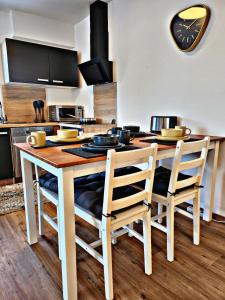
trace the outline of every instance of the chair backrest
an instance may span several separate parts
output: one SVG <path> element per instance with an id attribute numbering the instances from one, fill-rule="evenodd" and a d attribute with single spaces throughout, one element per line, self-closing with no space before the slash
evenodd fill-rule
<path id="1" fill-rule="evenodd" d="M 203 140 L 192 142 L 185 143 L 182 141 L 178 141 L 177 143 L 175 155 L 170 179 L 169 187 L 168 192 L 169 190 L 169 195 L 175 194 L 177 189 L 181 189 L 193 185 L 200 186 L 202 181 L 208 150 L 210 142 L 210 138 L 206 136 Z M 178 176 L 179 172 L 185 171 L 195 169 L 197 174 L 185 180 L 178 180 Z M 182 156 L 189 154 L 193 154 L 196 153 L 200 153 L 199 158 L 191 159 L 192 160 L 182 162 Z"/>
<path id="2" fill-rule="evenodd" d="M 122 152 L 116 152 L 113 150 L 108 151 L 106 168 L 105 185 L 104 193 L 103 210 L 103 215 L 110 215 L 114 211 L 125 208 L 129 207 L 139 202 L 143 201 L 147 204 L 151 203 L 152 190 L 155 170 L 157 151 L 157 144 L 152 144 L 151 147 L 141 149 Z M 134 184 L 143 180 L 145 180 L 145 189 L 130 196 L 119 199 L 113 201 L 113 189 L 133 184 Z M 137 172 L 132 174 L 115 177 L 114 174 L 115 169 L 140 164 L 144 164 L 144 168 Z"/>

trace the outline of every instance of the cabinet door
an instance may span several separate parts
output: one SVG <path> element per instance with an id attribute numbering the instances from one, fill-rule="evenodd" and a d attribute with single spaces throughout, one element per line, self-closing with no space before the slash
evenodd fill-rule
<path id="1" fill-rule="evenodd" d="M 49 84 L 49 56 L 48 47 L 37 44 L 29 43 L 21 41 L 6 39 L 7 53 L 8 57 L 9 77 L 10 82 L 32 83 Z"/>
<path id="2" fill-rule="evenodd" d="M 77 57 L 77 53 L 78 52 L 69 50 L 54 48 L 52 48 L 49 53 L 50 67 L 50 79 L 51 79 L 50 83 L 54 85 L 63 86 L 67 86 L 78 87 L 78 78 Z"/>
<path id="3" fill-rule="evenodd" d="M 13 176 L 13 168 L 12 161 L 11 150 L 10 139 L 9 130 L 5 129 L 6 130 L 1 129 L 0 132 L 0 175 L 0 179 L 5 179 L 14 177 Z"/>

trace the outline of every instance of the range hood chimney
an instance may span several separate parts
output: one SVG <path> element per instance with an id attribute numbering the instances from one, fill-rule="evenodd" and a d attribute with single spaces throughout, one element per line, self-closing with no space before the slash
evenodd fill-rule
<path id="1" fill-rule="evenodd" d="M 87 84 L 88 85 L 92 85 L 101 84 L 105 83 L 112 82 L 113 78 L 112 71 L 112 62 L 108 60 L 109 44 L 108 21 L 108 4 L 102 1 L 98 0 L 90 5 L 90 52 L 91 60 L 86 62 L 79 65 L 78 66 Z"/>

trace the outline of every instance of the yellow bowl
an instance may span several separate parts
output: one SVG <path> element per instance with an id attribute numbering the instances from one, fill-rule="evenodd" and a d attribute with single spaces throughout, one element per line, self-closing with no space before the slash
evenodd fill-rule
<path id="1" fill-rule="evenodd" d="M 162 129 L 161 131 L 161 135 L 164 137 L 182 137 L 183 135 L 183 130 L 181 129 L 175 129 L 171 128 L 173 129 L 169 128 L 171 129 Z"/>
<path id="2" fill-rule="evenodd" d="M 78 130 L 66 129 L 59 129 L 61 130 L 57 130 L 57 134 L 58 138 L 62 139 L 75 138 L 78 136 Z"/>

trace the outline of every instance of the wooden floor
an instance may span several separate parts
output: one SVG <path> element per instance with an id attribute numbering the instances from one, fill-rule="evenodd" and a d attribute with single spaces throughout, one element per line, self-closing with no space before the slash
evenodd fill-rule
<path id="1" fill-rule="evenodd" d="M 153 228 L 153 273 L 150 277 L 145 275 L 143 269 L 143 248 L 140 242 L 126 236 L 121 237 L 117 245 L 113 246 L 113 259 L 114 289 L 115 299 L 127 299 L 131 300 L 140 299 L 162 300 L 171 299 L 208 299 L 212 300 L 225 299 L 225 224 L 201 222 L 201 245 L 197 246 L 192 246 L 192 225 L 191 220 L 176 214 L 175 239 L 175 262 L 169 263 L 166 259 L 166 239 L 163 233 Z M 31 300 L 40 299 L 46 300 L 51 299 L 57 300 L 62 298 L 60 262 L 57 255 L 57 240 L 56 233 L 46 224 L 46 236 L 39 239 L 39 243 L 31 247 L 26 243 L 26 233 L 24 211 L 20 211 L 0 217 L 0 300 L 27 299 Z M 78 299 L 104 299 L 103 267 L 77 245 L 78 277 Z M 77 233 L 90 242 L 97 238 L 97 231 L 90 226 L 85 224 L 78 218 L 77 223 Z M 55 211 L 48 203 L 46 209 L 54 215 Z"/>

